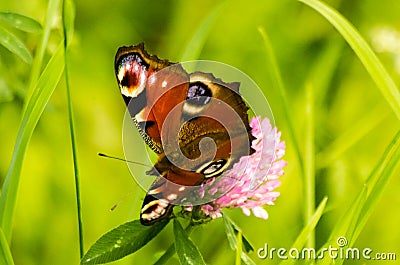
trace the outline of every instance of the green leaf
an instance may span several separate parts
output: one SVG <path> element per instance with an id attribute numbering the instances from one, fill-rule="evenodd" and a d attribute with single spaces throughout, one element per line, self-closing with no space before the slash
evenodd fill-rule
<path id="1" fill-rule="evenodd" d="M 237 236 L 238 232 L 241 231 L 241 230 L 236 223 L 234 223 L 232 219 L 230 219 L 225 213 L 224 215 L 224 222 L 227 222 L 232 226 L 235 236 Z M 242 239 L 241 239 L 243 243 L 244 248 L 246 252 L 254 251 L 254 248 L 245 236 L 241 233 L 242 235 Z M 227 225 L 227 223 L 224 224 Z"/>
<path id="2" fill-rule="evenodd" d="M 20 57 L 23 61 L 29 64 L 32 62 L 32 57 L 29 51 L 22 41 L 20 40 L 13 34 L 1 26 L 0 27 L 0 44 L 16 55 Z"/>
<path id="3" fill-rule="evenodd" d="M 167 250 L 154 264 L 155 265 L 162 265 L 167 263 L 172 256 L 176 253 L 175 248 L 175 244 L 171 244 L 169 248 Z M 195 227 L 192 223 L 185 228 L 186 235 L 187 233 L 188 237 L 194 229 Z"/>
<path id="4" fill-rule="evenodd" d="M 108 232 L 95 242 L 81 260 L 81 264 L 98 264 L 105 263 L 117 260 L 135 252 L 144 246 L 150 241 L 168 224 L 168 220 L 158 222 L 151 226 L 143 226 L 138 219 L 134 221 L 128 222 Z"/>
<path id="5" fill-rule="evenodd" d="M 5 265 L 14 265 L 14 264 L 7 240 L 4 234 L 2 229 L 0 227 L 0 264 Z"/>
<path id="6" fill-rule="evenodd" d="M 0 12 L 0 20 L 7 23 L 12 26 L 18 29 L 26 32 L 35 33 L 39 33 L 42 29 L 41 24 L 35 20 L 31 18 L 16 13 L 8 12 Z"/>
<path id="7" fill-rule="evenodd" d="M 316 0 L 298 0 L 313 8 L 328 20 L 339 32 L 355 52 L 362 63 L 380 90 L 384 97 L 391 107 L 398 118 L 400 119 L 400 93 L 394 82 L 376 55 L 353 25 L 338 12 L 323 2 Z"/>
<path id="8" fill-rule="evenodd" d="M 199 264 L 197 265 L 205 264 L 205 262 L 201 254 L 198 249 L 194 244 L 189 238 L 187 234 L 179 222 L 175 218 L 174 223 L 175 246 L 175 248 L 177 253 L 181 264 L 184 265 L 188 265 Z"/>
<path id="9" fill-rule="evenodd" d="M 237 250 L 238 246 L 237 237 L 235 233 L 235 229 L 239 229 L 226 214 L 223 214 L 223 217 L 225 226 L 226 236 L 227 234 L 228 241 L 232 250 Z M 248 265 L 254 265 L 255 263 L 245 252 L 241 252 L 241 258 L 244 263 Z M 242 240 L 243 242 L 247 241 L 242 235 Z M 244 244 L 244 245 L 246 249 L 246 244 Z M 235 225 L 237 227 L 234 229 Z M 251 245 L 249 247 L 253 248 Z"/>
<path id="10" fill-rule="evenodd" d="M 241 261 L 242 245 L 243 247 L 242 240 L 242 235 L 241 231 L 238 231 L 237 234 L 236 238 L 237 244 L 236 257 L 235 261 L 235 265 L 241 265 Z"/>
<path id="11" fill-rule="evenodd" d="M 29 84 L 26 91 L 26 95 L 24 109 L 24 113 L 26 109 L 31 96 L 33 95 L 34 91 L 37 81 L 40 76 L 43 65 L 42 65 L 45 52 L 48 42 L 53 25 L 54 21 L 60 16 L 59 8 L 61 0 L 48 0 L 47 11 L 45 19 L 43 31 L 41 35 L 41 39 L 39 43 L 35 52 L 35 57 L 32 64 L 31 71 L 29 79 Z"/>
<path id="12" fill-rule="evenodd" d="M 309 220 L 309 222 L 302 230 L 296 239 L 291 248 L 292 249 L 296 249 L 300 250 L 305 244 L 309 238 L 312 234 L 322 215 L 326 206 L 327 201 L 327 197 L 324 197 L 315 212 Z M 283 261 L 279 264 L 283 265 L 292 264 L 296 261 L 293 259 L 288 259 Z"/>
<path id="13" fill-rule="evenodd" d="M 23 161 L 26 150 L 33 132 L 48 101 L 60 79 L 64 69 L 63 45 L 61 43 L 45 68 L 36 85 L 35 89 L 24 113 L 22 119 L 19 129 L 10 165 L 3 186 L 0 198 L 0 223 L 7 240 L 10 241 L 16 200 Z"/>

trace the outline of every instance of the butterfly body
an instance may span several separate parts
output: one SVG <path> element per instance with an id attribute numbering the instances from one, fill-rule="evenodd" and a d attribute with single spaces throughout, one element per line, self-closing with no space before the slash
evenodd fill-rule
<path id="1" fill-rule="evenodd" d="M 174 205 L 194 204 L 192 187 L 203 185 L 208 179 L 217 177 L 230 168 L 243 156 L 252 153 L 251 145 L 252 137 L 247 114 L 248 108 L 239 94 L 239 83 L 226 83 L 210 74 L 201 72 L 187 73 L 180 64 L 175 64 L 146 53 L 143 43 L 132 47 L 122 47 L 118 50 L 115 60 L 115 71 L 120 90 L 133 121 L 147 145 L 158 154 L 158 159 L 153 168 L 146 173 L 157 177 L 144 199 L 140 219 L 142 224 L 149 225 L 170 216 Z"/>

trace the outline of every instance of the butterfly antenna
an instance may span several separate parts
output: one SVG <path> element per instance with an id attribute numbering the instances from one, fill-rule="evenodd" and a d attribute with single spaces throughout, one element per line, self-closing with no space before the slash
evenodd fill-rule
<path id="1" fill-rule="evenodd" d="M 128 160 L 117 157 L 112 156 L 102 153 L 98 153 L 98 156 L 109 158 L 130 163 L 143 166 L 147 167 L 151 167 L 151 165 L 146 164 L 138 162 Z"/>
<path id="2" fill-rule="evenodd" d="M 133 192 L 129 192 L 124 196 L 116 203 L 110 208 L 110 211 L 114 211 L 119 205 L 127 199 L 127 197 L 133 194 Z"/>

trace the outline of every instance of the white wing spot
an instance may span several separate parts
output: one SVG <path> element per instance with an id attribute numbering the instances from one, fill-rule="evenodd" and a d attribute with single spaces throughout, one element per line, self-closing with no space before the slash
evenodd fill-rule
<path id="1" fill-rule="evenodd" d="M 172 193 L 174 194 L 169 194 L 167 197 L 168 200 L 171 201 L 175 200 L 178 196 L 176 195 L 178 194 L 176 194 Z"/>

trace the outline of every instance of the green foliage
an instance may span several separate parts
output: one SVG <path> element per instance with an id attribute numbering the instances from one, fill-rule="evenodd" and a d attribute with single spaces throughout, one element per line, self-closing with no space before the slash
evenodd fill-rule
<path id="1" fill-rule="evenodd" d="M 224 218 L 225 230 L 231 249 L 237 252 L 238 253 L 245 264 L 250 265 L 255 264 L 253 260 L 244 252 L 242 252 L 242 244 L 247 253 L 254 249 L 253 248 L 249 242 L 244 236 L 241 232 L 237 231 L 239 230 L 236 224 L 234 224 L 230 218 L 225 214 L 224 213 L 223 218 Z M 240 239 L 238 240 L 239 235 L 240 235 Z"/>
<path id="2" fill-rule="evenodd" d="M 309 222 L 302 230 L 291 247 L 291 248 L 296 249 L 302 249 L 306 244 L 310 237 L 312 237 L 316 234 L 314 232 L 317 225 L 324 212 L 326 205 L 327 201 L 327 197 L 325 197 L 321 202 L 313 215 L 309 218 Z M 283 261 L 279 264 L 284 265 L 296 263 L 294 259 L 288 260 L 290 259 Z"/>
<path id="3" fill-rule="evenodd" d="M 365 185 L 360 191 L 353 204 L 351 205 L 343 216 L 341 222 L 338 222 L 334 228 L 330 237 L 326 244 L 334 245 L 339 237 L 345 237 L 348 241 L 348 247 L 353 247 L 356 240 L 359 235 L 360 234 L 378 201 L 381 197 L 385 187 L 395 171 L 399 168 L 400 154 L 400 130 L 388 147 L 385 153 L 368 179 Z M 321 264 L 331 264 L 332 261 L 326 258 L 318 262 Z M 339 260 L 334 264 L 342 264 L 344 260 Z"/>
<path id="4" fill-rule="evenodd" d="M 25 45 L 13 34 L 0 26 L 0 44 L 2 45 L 12 52 L 18 56 L 24 61 L 29 64 L 32 62 L 32 57 Z"/>
<path id="5" fill-rule="evenodd" d="M 14 34 L 9 31 L 0 24 L 0 44 L 2 45 L 13 53 L 18 56 L 25 62 L 29 64 L 32 62 L 32 56 L 28 49 L 22 41 Z M 22 31 L 33 33 L 39 33 L 41 30 L 41 25 L 36 21 L 30 18 L 16 13 L 6 12 L 0 12 L 0 22 L 2 22 Z"/>
<path id="6" fill-rule="evenodd" d="M 181 264 L 183 265 L 200 264 L 198 265 L 206 264 L 201 254 L 196 246 L 190 239 L 181 225 L 178 220 L 175 219 L 173 223 L 175 240 L 175 248 Z"/>
<path id="7" fill-rule="evenodd" d="M 317 0 L 298 0 L 301 2 L 305 3 L 319 12 L 335 27 L 352 48 L 369 73 L 372 78 L 399 119 L 400 119 L 400 94 L 399 90 L 390 76 L 384 67 L 370 47 L 357 30 L 338 12 L 322 2 Z"/>
<path id="8" fill-rule="evenodd" d="M 110 262 L 119 259 L 135 252 L 144 246 L 151 240 L 164 228 L 168 221 L 159 222 L 152 226 L 143 226 L 138 219 L 124 224 L 112 230 L 104 235 L 98 240 L 91 247 L 82 259 L 81 264 L 98 264 Z"/>
<path id="9" fill-rule="evenodd" d="M 26 150 L 33 132 L 46 105 L 49 99 L 60 79 L 64 69 L 63 56 L 63 46 L 59 45 L 56 52 L 50 60 L 37 83 L 36 88 L 28 104 L 20 125 L 11 163 L 3 186 L 0 201 L 0 213 L 1 227 L 8 241 L 10 241 L 12 232 L 12 226 L 14 218 L 14 213 L 20 178 L 23 162 Z"/>

